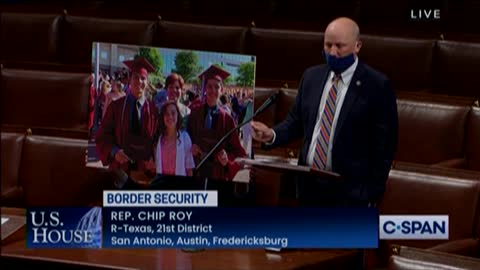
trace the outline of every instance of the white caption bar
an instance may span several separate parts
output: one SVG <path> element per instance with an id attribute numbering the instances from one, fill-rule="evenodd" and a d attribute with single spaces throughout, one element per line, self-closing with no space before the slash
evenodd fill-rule
<path id="1" fill-rule="evenodd" d="M 161 191 L 103 191 L 103 206 L 106 207 L 182 207 L 214 207 L 218 206 L 218 195 L 217 191 L 198 191 L 194 190 L 188 191 Z"/>

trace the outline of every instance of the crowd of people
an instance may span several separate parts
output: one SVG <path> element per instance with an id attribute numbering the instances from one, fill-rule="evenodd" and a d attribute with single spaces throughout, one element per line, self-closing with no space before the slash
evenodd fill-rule
<path id="1" fill-rule="evenodd" d="M 112 102 L 126 95 L 128 88 L 128 72 L 124 70 L 115 72 L 111 75 L 104 71 L 99 72 L 98 81 L 98 87 L 95 87 L 94 76 L 92 72 L 91 82 L 89 108 L 89 122 L 88 126 L 91 139 L 94 140 L 94 135 L 105 115 L 108 105 Z M 191 109 L 195 108 L 202 104 L 202 90 L 201 86 L 194 85 L 185 83 L 183 77 L 176 73 L 172 73 L 165 79 L 165 85 L 158 83 L 156 85 L 148 84 L 145 96 L 154 102 L 158 112 L 163 104 L 169 100 L 173 100 L 177 101 L 185 127 L 187 117 L 190 113 Z M 253 111 L 253 88 L 249 88 L 230 86 L 224 85 L 218 104 L 224 111 L 234 118 L 236 124 L 241 124 L 243 120 L 252 115 Z M 242 140 L 242 144 L 250 154 L 249 142 L 252 139 L 247 128 L 250 130 L 248 126 L 241 129 L 239 135 Z"/>

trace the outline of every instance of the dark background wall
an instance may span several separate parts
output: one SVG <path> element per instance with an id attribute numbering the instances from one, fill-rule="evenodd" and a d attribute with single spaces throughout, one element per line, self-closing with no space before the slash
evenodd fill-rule
<path id="1" fill-rule="evenodd" d="M 149 20 L 159 17 L 166 20 L 224 25 L 250 25 L 253 21 L 257 27 L 323 31 L 327 23 L 334 18 L 340 16 L 348 16 L 358 21 L 363 31 L 372 34 L 388 34 L 392 32 L 396 35 L 402 34 L 409 35 L 426 32 L 433 33 L 460 33 L 474 36 L 480 34 L 480 0 L 397 0 L 393 1 L 377 0 L 336 0 L 332 1 L 290 0 L 239 0 L 235 1 L 213 0 L 137 0 L 125 3 L 113 0 L 75 0 L 69 1 L 39 0 L 2 0 L 1 8 L 5 11 L 58 13 L 66 11 L 72 15 L 82 15 L 112 18 L 125 18 Z M 441 20 L 414 20 L 410 18 L 411 9 L 441 9 Z"/>

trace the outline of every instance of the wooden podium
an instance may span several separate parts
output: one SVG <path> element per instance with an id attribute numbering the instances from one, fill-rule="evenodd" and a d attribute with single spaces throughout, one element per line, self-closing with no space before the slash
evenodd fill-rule
<path id="1" fill-rule="evenodd" d="M 273 156 L 256 155 L 254 159 L 238 158 L 235 160 L 245 167 L 249 167 L 253 169 L 255 178 L 256 202 L 258 206 L 297 206 L 298 202 L 297 193 L 297 187 L 295 179 L 303 175 L 314 176 L 327 180 L 338 181 L 342 179 L 339 174 L 327 171 L 317 170 L 307 166 L 296 165 L 297 160 Z"/>

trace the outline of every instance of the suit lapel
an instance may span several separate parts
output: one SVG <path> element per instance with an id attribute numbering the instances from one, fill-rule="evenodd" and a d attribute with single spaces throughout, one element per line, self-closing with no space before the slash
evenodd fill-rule
<path id="1" fill-rule="evenodd" d="M 357 98 L 362 84 L 361 79 L 363 76 L 364 70 L 364 66 L 359 62 L 356 69 L 350 82 L 349 87 L 342 106 L 336 126 L 335 131 L 333 144 L 334 146 L 343 125 Z"/>
<path id="2" fill-rule="evenodd" d="M 307 111 L 311 114 L 308 119 L 315 119 L 312 123 L 312 124 L 308 126 L 308 132 L 307 130 L 308 137 L 305 141 L 310 142 L 312 138 L 316 122 L 319 112 L 319 107 L 321 99 L 322 96 L 324 91 L 325 85 L 330 73 L 330 69 L 326 68 L 324 72 L 317 78 L 318 82 L 313 84 L 314 85 L 318 85 L 322 87 L 317 91 L 313 91 L 313 95 L 311 100 L 308 100 L 308 102 L 313 102 L 310 104 L 314 104 L 314 109 L 309 110 Z"/>

